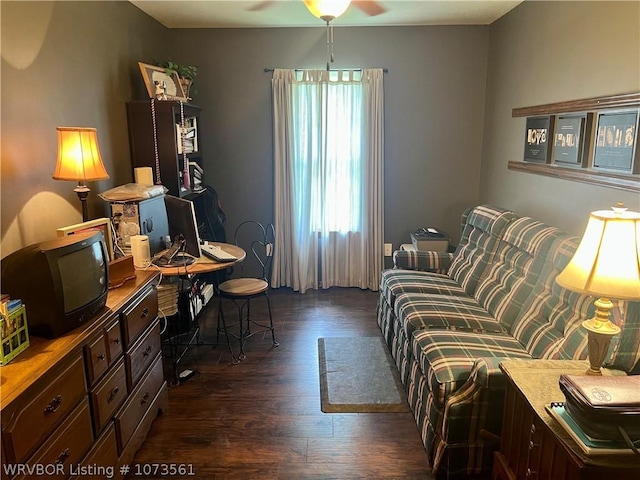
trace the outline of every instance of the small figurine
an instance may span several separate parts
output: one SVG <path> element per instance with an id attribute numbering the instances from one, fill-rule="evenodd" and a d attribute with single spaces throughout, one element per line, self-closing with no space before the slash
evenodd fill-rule
<path id="1" fill-rule="evenodd" d="M 166 85 L 164 81 L 162 82 L 158 81 L 154 81 L 155 87 L 155 96 L 157 100 L 167 100 L 166 91 Z"/>

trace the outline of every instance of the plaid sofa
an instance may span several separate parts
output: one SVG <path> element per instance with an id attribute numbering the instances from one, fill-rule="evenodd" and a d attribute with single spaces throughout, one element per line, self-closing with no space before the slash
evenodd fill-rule
<path id="1" fill-rule="evenodd" d="M 564 289 L 555 283 L 555 278 L 571 258 L 577 246 L 577 239 L 528 217 L 521 217 L 507 210 L 486 205 L 467 210 L 462 217 L 461 240 L 454 253 L 416 252 L 394 252 L 395 268 L 382 272 L 377 316 L 379 325 L 396 363 L 434 472 L 437 477 L 455 478 L 490 471 L 493 451 L 499 446 L 504 398 L 505 382 L 498 366 L 506 358 L 585 359 L 587 355 L 586 333 L 580 324 L 593 310 L 593 299 Z M 621 302 L 616 307 L 616 323 L 624 329 L 614 342 L 608 364 L 631 373 L 637 364 L 640 353 L 640 310 L 637 303 Z"/>

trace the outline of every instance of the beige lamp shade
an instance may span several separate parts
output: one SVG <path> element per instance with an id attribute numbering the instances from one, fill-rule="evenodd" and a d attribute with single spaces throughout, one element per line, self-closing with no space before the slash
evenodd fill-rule
<path id="1" fill-rule="evenodd" d="M 338 17 L 344 13 L 352 0 L 303 0 L 306 6 L 311 13 L 318 18 L 324 19 L 328 18 L 332 20 Z"/>
<path id="2" fill-rule="evenodd" d="M 74 127 L 57 127 L 58 137 L 58 154 L 56 167 L 52 177 L 57 180 L 71 180 L 80 182 L 97 180 L 110 178 L 103 164 L 98 145 L 96 128 Z"/>
<path id="3" fill-rule="evenodd" d="M 592 212 L 584 234 L 575 254 L 567 266 L 557 277 L 557 283 L 570 290 L 595 296 L 625 300 L 640 300 L 640 214 L 615 207 L 610 211 L 600 211 Z"/>

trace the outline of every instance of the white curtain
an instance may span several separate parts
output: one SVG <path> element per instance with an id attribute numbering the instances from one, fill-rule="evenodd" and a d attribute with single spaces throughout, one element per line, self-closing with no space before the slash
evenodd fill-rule
<path id="1" fill-rule="evenodd" d="M 274 125 L 274 175 L 276 244 L 274 254 L 272 282 L 276 286 L 287 286 L 304 293 L 308 288 L 350 287 L 377 290 L 383 262 L 383 154 L 384 150 L 383 73 L 382 69 L 366 69 L 361 71 L 291 70 L 275 69 L 272 82 Z"/>

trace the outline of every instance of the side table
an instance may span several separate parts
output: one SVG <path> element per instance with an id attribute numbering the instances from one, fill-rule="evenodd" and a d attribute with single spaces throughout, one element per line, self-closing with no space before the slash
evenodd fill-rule
<path id="1" fill-rule="evenodd" d="M 508 380 L 500 451 L 494 453 L 493 480 L 533 479 L 537 480 L 592 479 L 614 478 L 618 480 L 640 478 L 640 457 L 635 455 L 586 455 L 558 422 L 546 411 L 545 406 L 553 402 L 563 402 L 565 398 L 558 385 L 560 374 L 583 374 L 588 367 L 588 362 L 568 360 L 508 360 L 501 363 L 500 367 Z M 605 375 L 625 374 L 622 372 L 603 369 Z"/>

